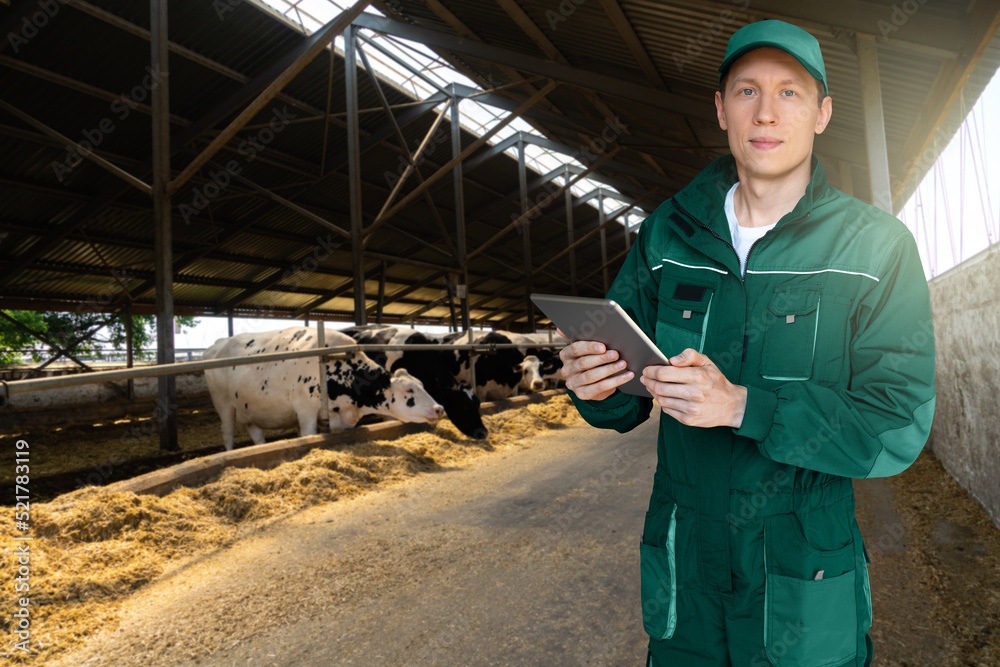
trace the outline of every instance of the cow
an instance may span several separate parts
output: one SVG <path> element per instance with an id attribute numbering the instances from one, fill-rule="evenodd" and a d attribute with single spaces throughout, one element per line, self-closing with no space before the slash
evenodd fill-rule
<path id="1" fill-rule="evenodd" d="M 329 398 L 329 424 L 331 429 L 351 427 L 364 415 L 375 413 L 391 416 L 401 421 L 435 423 L 443 415 L 443 409 L 427 392 L 418 379 L 401 369 L 391 374 L 362 352 L 352 352 L 326 362 L 324 379 L 320 377 L 320 364 L 316 357 L 311 357 L 233 366 L 206 370 L 205 375 L 213 404 L 220 417 L 226 450 L 233 449 L 234 423 L 244 426 L 255 444 L 264 443 L 263 429 L 284 429 L 297 424 L 301 436 L 316 434 L 321 404 L 321 391 L 325 390 Z M 318 348 L 318 340 L 315 328 L 292 327 L 283 330 L 258 333 L 245 333 L 218 340 L 202 354 L 204 359 L 235 358 L 255 355 Z M 353 345 L 355 340 L 334 331 L 327 333 L 326 346 Z"/>
<path id="2" fill-rule="evenodd" d="M 467 436 L 477 439 L 485 438 L 488 434 L 480 413 L 480 401 L 469 383 L 459 380 L 459 361 L 453 353 L 445 350 L 437 351 L 404 350 L 387 352 L 373 351 L 367 353 L 372 360 L 390 371 L 402 368 L 421 381 L 428 393 L 443 406 L 447 416 L 458 430 Z M 340 330 L 340 333 L 347 335 L 360 344 L 388 344 L 397 345 L 436 344 L 438 340 L 411 328 L 382 325 L 363 325 Z"/>
<path id="3" fill-rule="evenodd" d="M 526 347 L 533 342 L 518 334 L 505 331 L 491 331 L 473 338 L 473 343 L 481 345 L 494 344 L 515 344 L 521 347 L 498 349 L 492 352 L 475 352 L 475 370 L 476 394 L 483 400 L 500 400 L 516 394 L 519 387 L 532 391 L 540 391 L 544 386 L 539 370 L 540 364 L 537 356 L 525 354 Z M 465 349 L 455 352 L 460 366 L 460 378 L 471 383 L 470 352 Z M 443 343 L 464 343 L 468 341 L 468 332 L 455 332 L 439 336 Z"/>
<path id="4" fill-rule="evenodd" d="M 560 371 L 563 365 L 559 353 L 561 348 L 543 347 L 527 347 L 526 354 L 538 356 L 540 363 L 540 373 L 543 380 L 551 380 L 556 381 L 561 380 Z M 536 344 L 545 344 L 550 343 L 548 332 L 537 332 L 523 335 Z M 557 334 L 553 334 L 551 342 L 564 346 L 569 344 L 569 340 Z"/>

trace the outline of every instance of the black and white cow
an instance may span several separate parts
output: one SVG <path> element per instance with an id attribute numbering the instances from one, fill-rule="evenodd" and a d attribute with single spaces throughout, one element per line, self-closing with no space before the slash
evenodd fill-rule
<path id="1" fill-rule="evenodd" d="M 504 331 L 491 331 L 474 337 L 473 343 L 481 345 L 494 344 L 514 344 L 520 346 L 515 348 L 503 348 L 490 352 L 475 352 L 472 356 L 467 349 L 455 352 L 460 366 L 459 378 L 471 384 L 472 378 L 470 358 L 475 358 L 475 370 L 476 394 L 483 400 L 501 400 L 516 394 L 519 387 L 531 391 L 540 391 L 544 386 L 539 370 L 540 362 L 537 356 L 526 354 L 527 346 L 533 343 L 521 334 Z M 443 343 L 464 343 L 468 341 L 468 332 L 455 332 L 439 336 Z"/>
<path id="2" fill-rule="evenodd" d="M 424 387 L 433 398 L 444 407 L 445 413 L 459 431 L 470 437 L 481 439 L 488 435 L 480 413 L 480 401 L 470 384 L 459 379 L 459 362 L 453 353 L 446 351 L 405 350 L 384 352 L 374 351 L 368 353 L 371 359 L 390 371 L 404 369 L 421 381 Z M 410 345 L 439 343 L 438 339 L 410 328 L 382 325 L 366 325 L 339 330 L 360 344 Z"/>
<path id="3" fill-rule="evenodd" d="M 543 380 L 551 380 L 556 381 L 561 380 L 560 372 L 563 363 L 559 355 L 561 347 L 528 347 L 526 351 L 528 355 L 534 355 L 538 357 L 540 362 L 540 374 Z M 549 335 L 545 332 L 537 332 L 523 335 L 536 344 L 549 343 Z M 563 346 L 569 344 L 569 340 L 557 334 L 553 334 L 551 343 Z"/>
<path id="4" fill-rule="evenodd" d="M 255 444 L 264 443 L 263 429 L 282 429 L 298 424 L 300 436 L 315 434 L 321 405 L 321 390 L 325 389 L 329 397 L 329 423 L 331 429 L 351 427 L 365 414 L 382 414 L 407 422 L 435 423 L 443 414 L 443 408 L 425 390 L 420 381 L 402 369 L 391 374 L 363 353 L 355 352 L 326 362 L 325 378 L 320 378 L 320 365 L 316 356 L 205 370 L 205 376 L 214 406 L 221 419 L 224 443 L 227 451 L 233 448 L 235 423 L 244 426 Z M 241 334 L 217 340 L 203 355 L 204 359 L 248 357 L 253 355 L 318 348 L 316 329 L 303 327 L 292 327 L 277 331 Z M 326 346 L 351 345 L 355 340 L 334 331 L 327 333 Z"/>

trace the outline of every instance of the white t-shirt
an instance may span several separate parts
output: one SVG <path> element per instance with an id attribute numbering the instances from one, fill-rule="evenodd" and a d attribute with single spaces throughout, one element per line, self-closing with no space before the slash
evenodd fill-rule
<path id="1" fill-rule="evenodd" d="M 776 225 L 776 223 L 763 227 L 748 227 L 740 226 L 735 212 L 734 199 L 734 194 L 739 185 L 737 181 L 728 192 L 725 201 L 725 211 L 733 240 L 733 244 L 739 257 L 741 274 L 745 276 L 748 253 L 753 244 Z"/>

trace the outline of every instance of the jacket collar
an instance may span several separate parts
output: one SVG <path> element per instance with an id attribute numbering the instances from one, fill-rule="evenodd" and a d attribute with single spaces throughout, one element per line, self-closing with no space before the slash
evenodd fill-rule
<path id="1" fill-rule="evenodd" d="M 710 230 L 715 235 L 732 244 L 732 240 L 724 210 L 725 199 L 729 190 L 739 179 L 735 161 L 730 153 L 715 160 L 698 174 L 692 181 L 673 197 L 674 203 L 679 204 L 682 212 Z M 812 211 L 814 204 L 822 200 L 827 193 L 829 185 L 822 165 L 813 153 L 811 157 L 811 179 L 803 195 L 793 209 L 779 220 L 775 228 L 779 228 L 790 221 L 801 219 Z M 692 236 L 683 224 L 679 225 L 675 215 L 671 217 L 675 227 L 679 226 L 687 238 Z"/>

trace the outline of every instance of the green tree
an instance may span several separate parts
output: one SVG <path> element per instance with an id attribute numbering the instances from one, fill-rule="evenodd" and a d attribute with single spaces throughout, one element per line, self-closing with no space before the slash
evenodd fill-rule
<path id="1" fill-rule="evenodd" d="M 126 348 L 126 317 L 122 314 L 21 311 L 4 310 L 0 322 L 0 364 L 22 363 L 28 360 L 39 362 L 58 353 L 57 347 L 64 349 L 74 356 L 80 355 L 101 358 L 109 348 L 120 351 Z M 133 343 L 136 358 L 144 358 L 141 352 L 142 348 L 151 346 L 155 338 L 156 321 L 153 315 L 132 315 Z M 176 321 L 186 327 L 193 327 L 198 321 L 192 317 L 176 317 Z"/>

